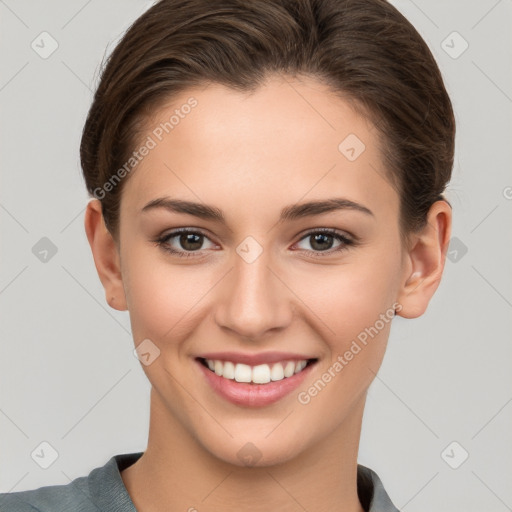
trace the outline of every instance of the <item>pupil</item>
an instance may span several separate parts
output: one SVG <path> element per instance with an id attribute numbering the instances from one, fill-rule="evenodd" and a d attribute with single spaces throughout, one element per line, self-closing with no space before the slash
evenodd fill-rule
<path id="1" fill-rule="evenodd" d="M 201 244 L 200 242 L 202 235 L 198 235 L 190 233 L 186 234 L 181 235 L 180 240 L 180 244 L 181 244 L 183 248 L 187 249 L 192 250 L 200 248 Z M 192 246 L 187 246 L 187 244 L 192 244 Z M 193 246 L 195 242 L 196 246 Z"/>
<path id="2" fill-rule="evenodd" d="M 318 233 L 320 234 L 313 235 L 314 243 L 310 244 L 315 248 L 315 244 L 319 242 L 326 241 L 325 239 L 328 238 L 332 238 L 332 236 L 328 234 Z M 332 244 L 332 240 L 331 239 L 331 244 L 327 243 L 328 247 L 327 247 L 325 243 L 320 243 L 318 248 L 316 249 L 322 250 L 329 249 Z"/>

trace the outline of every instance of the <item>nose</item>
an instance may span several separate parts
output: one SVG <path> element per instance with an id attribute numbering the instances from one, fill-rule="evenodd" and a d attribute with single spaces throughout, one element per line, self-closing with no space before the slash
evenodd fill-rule
<path id="1" fill-rule="evenodd" d="M 234 257 L 234 265 L 232 269 L 225 277 L 221 286 L 218 290 L 217 306 L 215 313 L 215 320 L 221 329 L 230 331 L 240 338 L 245 338 L 255 341 L 264 337 L 270 332 L 284 329 L 290 324 L 293 314 L 293 294 L 286 285 L 284 279 L 269 259 L 266 250 L 254 261 L 248 262 L 236 253 Z"/>

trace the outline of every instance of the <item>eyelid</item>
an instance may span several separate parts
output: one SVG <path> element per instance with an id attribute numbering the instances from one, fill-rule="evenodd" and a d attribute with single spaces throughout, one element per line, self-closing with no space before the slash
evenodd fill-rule
<path id="1" fill-rule="evenodd" d="M 359 241 L 358 237 L 341 230 L 334 228 L 329 228 L 324 227 L 320 228 L 312 228 L 300 234 L 298 241 L 293 245 L 295 246 L 311 235 L 321 233 L 327 234 L 332 236 L 342 244 L 334 249 L 330 249 L 323 251 L 318 251 L 303 249 L 306 253 L 311 254 L 315 257 L 326 257 L 337 254 L 353 246 L 357 245 Z M 217 245 L 203 229 L 190 226 L 186 227 L 176 228 L 157 237 L 153 242 L 167 252 L 179 257 L 200 258 L 203 256 L 202 252 L 207 249 L 201 249 L 197 251 L 176 250 L 172 249 L 167 245 L 169 240 L 174 238 L 182 234 L 198 234 L 209 240 L 213 244 Z"/>
<path id="2" fill-rule="evenodd" d="M 184 227 L 172 229 L 166 233 L 165 232 L 158 236 L 152 241 L 156 243 L 160 243 L 164 244 L 168 241 L 182 234 L 196 234 L 201 235 L 205 238 L 209 240 L 212 244 L 217 245 L 209 234 L 201 228 L 192 227 Z M 194 251 L 189 251 L 187 252 L 191 253 Z M 199 250 L 194 252 L 200 252 Z"/>
<path id="3" fill-rule="evenodd" d="M 312 234 L 319 233 L 325 233 L 334 235 L 338 235 L 343 237 L 351 241 L 356 242 L 360 239 L 358 237 L 347 231 L 335 228 L 323 227 L 318 228 L 311 228 L 302 233 L 297 236 L 300 236 L 299 241 L 305 237 Z"/>
<path id="4" fill-rule="evenodd" d="M 303 233 L 293 247 L 302 242 L 302 241 L 315 234 L 326 234 L 331 236 L 340 242 L 340 246 L 321 251 L 317 251 L 305 249 L 301 250 L 315 258 L 326 258 L 330 256 L 336 256 L 354 246 L 358 245 L 358 238 L 343 231 L 333 228 L 314 228 Z"/>

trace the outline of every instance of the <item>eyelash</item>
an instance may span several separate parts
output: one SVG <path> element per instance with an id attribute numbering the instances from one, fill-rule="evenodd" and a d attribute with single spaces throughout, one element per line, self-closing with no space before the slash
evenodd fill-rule
<path id="1" fill-rule="evenodd" d="M 329 234 L 342 243 L 338 248 L 326 250 L 327 251 L 314 251 L 306 250 L 306 252 L 311 254 L 314 257 L 324 257 L 347 250 L 351 246 L 356 246 L 356 241 L 333 229 L 329 228 L 319 228 L 306 233 L 299 241 L 299 242 L 315 234 Z M 194 230 L 187 228 L 180 228 L 160 237 L 153 241 L 156 245 L 165 251 L 179 257 L 191 258 L 189 257 L 201 257 L 196 255 L 199 251 L 177 251 L 169 247 L 168 242 L 177 236 L 183 234 L 193 234 L 200 235 L 209 239 L 207 235 L 199 230 Z"/>

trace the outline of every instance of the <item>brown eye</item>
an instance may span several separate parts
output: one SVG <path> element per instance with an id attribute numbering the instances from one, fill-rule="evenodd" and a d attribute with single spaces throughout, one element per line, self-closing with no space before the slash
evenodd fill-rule
<path id="1" fill-rule="evenodd" d="M 345 249 L 349 246 L 354 245 L 354 241 L 343 234 L 331 229 L 323 229 L 321 230 L 317 230 L 306 234 L 299 243 L 307 242 L 312 249 L 305 247 L 301 247 L 307 252 L 322 256 L 314 253 L 325 253 L 332 254 Z M 336 241 L 338 244 L 334 245 Z"/>
<path id="2" fill-rule="evenodd" d="M 203 239 L 203 235 L 194 233 L 185 233 L 180 235 L 179 234 L 178 242 L 181 247 L 187 250 L 194 251 L 200 249 L 202 244 Z"/>
<path id="3" fill-rule="evenodd" d="M 209 240 L 213 247 L 214 245 L 206 235 L 198 231 L 187 229 L 180 229 L 164 235 L 155 241 L 161 248 L 170 253 L 182 257 L 197 256 L 192 253 L 199 252 L 205 248 L 204 245 L 205 240 Z"/>
<path id="4" fill-rule="evenodd" d="M 311 245 L 314 250 L 320 250 L 318 251 L 329 250 L 332 246 L 334 241 L 334 237 L 332 235 L 323 233 L 316 233 L 318 234 L 309 235 Z"/>

